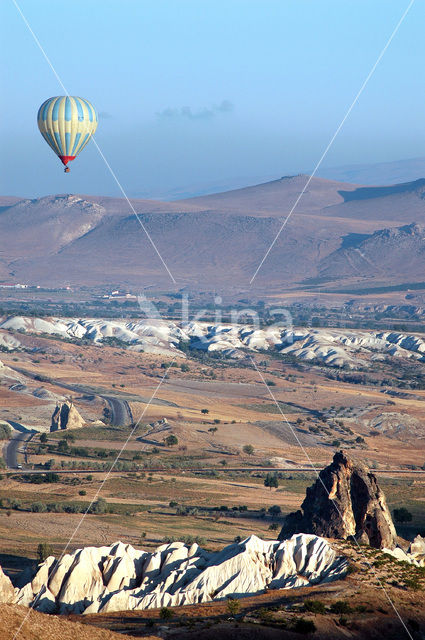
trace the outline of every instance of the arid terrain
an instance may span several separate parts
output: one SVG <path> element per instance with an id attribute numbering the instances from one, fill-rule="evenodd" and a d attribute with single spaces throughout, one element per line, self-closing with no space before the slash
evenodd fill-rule
<path id="1" fill-rule="evenodd" d="M 284 287 L 297 291 L 308 289 L 316 292 L 320 286 L 336 291 L 349 288 L 353 291 L 364 288 L 423 284 L 422 236 L 425 222 L 423 204 L 424 180 L 388 186 L 365 186 L 313 178 L 308 189 L 251 286 L 249 282 L 309 176 L 297 175 L 238 190 L 173 202 L 134 200 L 133 205 L 139 219 L 133 214 L 125 200 L 81 195 L 52 195 L 33 200 L 2 198 L 0 213 L 0 281 L 45 286 L 118 286 L 137 287 L 139 291 L 147 287 L 188 288 L 199 291 L 212 288 L 230 292 L 245 291 L 277 293 Z M 175 279 L 174 285 L 141 226 L 148 232 Z"/>
<path id="2" fill-rule="evenodd" d="M 251 288 L 247 286 L 263 251 L 278 230 L 305 176 L 296 176 L 245 189 L 172 203 L 134 201 L 137 211 L 179 280 L 173 292 L 138 223 L 119 199 L 53 195 L 37 200 L 4 199 L 0 215 L 2 278 L 5 283 L 25 283 L 30 288 L 0 288 L 0 446 L 2 453 L 0 496 L 0 566 L 24 594 L 18 604 L 2 605 L 2 627 L 17 630 L 30 602 L 24 588 L 41 560 L 88 547 L 109 548 L 119 541 L 151 556 L 169 545 L 202 548 L 206 557 L 256 536 L 262 545 L 273 545 L 289 513 L 297 512 L 318 473 L 340 449 L 375 473 L 405 549 L 425 528 L 424 492 L 425 314 L 422 248 L 422 181 L 387 187 L 364 187 L 314 178 L 302 205 Z M 72 636 L 87 637 L 206 638 L 290 638 L 309 633 L 318 638 L 419 638 L 424 621 L 419 606 L 423 589 L 423 567 L 402 563 L 376 549 L 327 536 L 333 549 L 346 558 L 350 568 L 347 576 L 307 587 L 243 590 L 244 599 L 159 606 L 156 600 L 145 609 L 78 615 L 54 616 L 31 611 L 22 628 L 25 639 Z M 11 222 L 20 225 L 20 235 L 8 236 Z M 211 294 L 212 273 L 217 286 Z"/>

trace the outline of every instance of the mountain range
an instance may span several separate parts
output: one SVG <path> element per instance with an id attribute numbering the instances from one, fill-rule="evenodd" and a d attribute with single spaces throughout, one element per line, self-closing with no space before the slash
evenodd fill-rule
<path id="1" fill-rule="evenodd" d="M 120 286 L 142 289 L 149 286 L 171 289 L 185 287 L 194 289 L 239 291 L 248 289 L 250 281 L 266 251 L 275 238 L 309 177 L 302 174 L 227 192 L 170 202 L 132 200 L 135 216 L 125 199 L 65 194 L 33 199 L 0 197 L 0 282 L 14 282 L 45 286 Z M 252 290 L 280 291 L 285 288 L 302 288 L 318 282 L 340 287 L 355 283 L 367 286 L 423 282 L 424 278 L 425 200 L 425 179 L 387 186 L 366 186 L 317 178 L 313 178 L 254 280 Z M 177 282 L 175 286 L 145 232 L 146 230 Z"/>

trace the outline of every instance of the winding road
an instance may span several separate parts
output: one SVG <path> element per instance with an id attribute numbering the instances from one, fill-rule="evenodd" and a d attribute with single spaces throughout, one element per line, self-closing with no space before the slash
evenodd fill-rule
<path id="1" fill-rule="evenodd" d="M 18 464 L 17 455 L 20 448 L 23 445 L 34 435 L 35 431 L 31 430 L 16 422 L 9 421 L 10 426 L 13 428 L 12 436 L 9 442 L 4 446 L 4 459 L 8 469 L 18 469 Z"/>
<path id="2" fill-rule="evenodd" d="M 127 426 L 133 422 L 133 418 L 131 410 L 129 404 L 126 400 L 122 400 L 114 396 L 103 395 L 102 397 L 109 405 L 111 412 L 111 424 L 114 426 Z"/>

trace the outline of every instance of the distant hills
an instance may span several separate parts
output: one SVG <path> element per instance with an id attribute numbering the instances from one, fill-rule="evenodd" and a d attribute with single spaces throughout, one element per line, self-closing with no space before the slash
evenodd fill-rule
<path id="1" fill-rule="evenodd" d="M 177 282 L 177 286 L 206 290 L 240 291 L 248 289 L 251 277 L 305 184 L 308 176 L 298 175 L 232 191 L 171 202 L 131 200 L 140 218 L 139 223 L 124 199 L 76 195 L 54 195 L 32 200 L 26 199 L 0 198 L 0 281 L 57 286 L 119 285 L 142 289 L 149 286 L 173 289 L 173 284 L 141 227 L 140 221 L 150 234 Z M 368 286 L 425 281 L 425 179 L 387 186 L 366 186 L 313 177 L 301 201 L 254 281 L 254 290 L 280 291 L 285 288 L 301 288 L 319 281 L 335 288 L 360 283 Z"/>
<path id="2" fill-rule="evenodd" d="M 391 184 L 407 182 L 415 180 L 425 175 L 425 157 L 415 158 L 387 162 L 347 165 L 338 167 L 326 168 L 320 168 L 318 175 L 324 178 L 371 185 L 384 184 Z"/>

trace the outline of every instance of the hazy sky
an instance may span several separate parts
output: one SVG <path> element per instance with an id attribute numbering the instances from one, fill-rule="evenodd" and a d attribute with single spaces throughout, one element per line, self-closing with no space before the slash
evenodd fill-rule
<path id="1" fill-rule="evenodd" d="M 129 196 L 159 196 L 180 188 L 190 190 L 214 183 L 219 187 L 305 171 L 315 164 L 403 12 L 409 0 L 71 0 L 17 0 L 70 94 L 86 97 L 94 104 L 101 116 L 96 139 Z M 71 174 L 64 175 L 60 162 L 39 134 L 35 118 L 39 106 L 47 97 L 64 94 L 11 0 L 0 1 L 2 60 L 1 64 L 0 133 L 1 140 L 0 193 L 31 197 L 64 192 L 116 195 L 120 193 L 92 142 L 70 166 Z M 324 166 L 392 160 L 425 155 L 425 37 L 425 1 L 416 1 L 326 159 Z"/>

